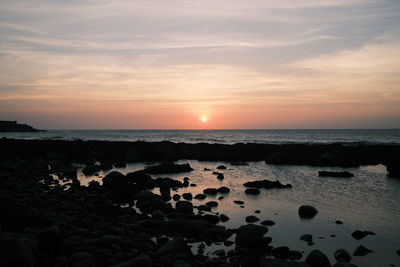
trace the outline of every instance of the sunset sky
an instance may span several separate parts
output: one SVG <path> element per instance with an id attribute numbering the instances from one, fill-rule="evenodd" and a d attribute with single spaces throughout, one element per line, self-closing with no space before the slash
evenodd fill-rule
<path id="1" fill-rule="evenodd" d="M 266 0 L 253 0 L 171 1 L 167 0 L 119 1 L 93 0 L 37 1 L 0 0 L 0 120 L 15 120 L 45 129 L 161 129 L 324 128 L 400 128 L 400 0 L 290 0 L 286 1 Z"/>

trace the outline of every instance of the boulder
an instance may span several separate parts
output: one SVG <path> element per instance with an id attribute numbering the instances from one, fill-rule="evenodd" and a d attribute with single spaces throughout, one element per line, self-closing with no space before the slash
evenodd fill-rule
<path id="1" fill-rule="evenodd" d="M 247 224 L 249 225 L 243 225 L 238 228 L 235 240 L 235 243 L 237 247 L 246 247 L 251 248 L 259 246 L 263 244 L 263 236 L 268 232 L 268 228 L 267 227 L 251 224 Z"/>
<path id="2" fill-rule="evenodd" d="M 197 194 L 197 196 L 196 194 L 194 198 L 200 200 L 207 198 L 206 197 L 206 195 L 204 194 Z"/>
<path id="3" fill-rule="evenodd" d="M 293 187 L 289 184 L 284 185 L 279 181 L 262 180 L 260 181 L 253 181 L 244 183 L 243 185 L 246 187 L 265 188 L 265 189 L 280 188 L 291 188 Z"/>
<path id="4" fill-rule="evenodd" d="M 325 254 L 318 250 L 314 250 L 310 252 L 306 258 L 305 261 L 307 263 L 312 267 L 331 267 L 329 259 Z"/>
<path id="5" fill-rule="evenodd" d="M 190 165 L 189 163 L 181 164 L 177 164 L 169 162 L 168 162 L 157 165 L 146 167 L 144 170 L 145 173 L 154 174 L 167 174 L 176 173 L 189 172 L 193 170 Z"/>
<path id="6" fill-rule="evenodd" d="M 188 200 L 192 200 L 193 198 L 192 194 L 190 193 L 183 193 L 182 195 L 183 199 Z"/>
<path id="7" fill-rule="evenodd" d="M 248 223 L 252 223 L 256 222 L 260 220 L 258 217 L 251 215 L 250 216 L 246 216 L 245 221 Z"/>
<path id="8" fill-rule="evenodd" d="M 215 188 L 207 188 L 203 190 L 203 193 L 207 195 L 207 194 L 210 195 L 216 195 L 218 192 L 219 191 Z"/>
<path id="9" fill-rule="evenodd" d="M 133 184 L 138 187 L 142 189 L 153 189 L 155 185 L 155 182 L 150 175 L 147 174 L 143 171 L 134 171 L 136 172 L 131 172 L 125 175 L 130 184 Z"/>
<path id="10" fill-rule="evenodd" d="M 222 173 L 218 173 L 217 178 L 217 179 L 222 180 L 224 179 L 224 174 Z"/>
<path id="11" fill-rule="evenodd" d="M 359 246 L 354 250 L 353 255 L 354 256 L 364 256 L 368 254 L 373 252 L 373 251 L 361 245 Z"/>
<path id="12" fill-rule="evenodd" d="M 370 231 L 363 231 L 357 230 L 355 231 L 351 234 L 353 238 L 357 239 L 355 240 L 360 240 L 367 236 L 368 235 L 375 235 L 375 233 Z"/>
<path id="13" fill-rule="evenodd" d="M 175 207 L 177 211 L 188 214 L 192 214 L 193 212 L 193 204 L 191 202 L 187 201 L 177 201 Z"/>
<path id="14" fill-rule="evenodd" d="M 219 188 L 216 190 L 220 193 L 229 193 L 230 191 L 231 190 L 227 187 L 223 186 Z"/>
<path id="15" fill-rule="evenodd" d="M 335 251 L 334 254 L 335 259 L 339 262 L 350 262 L 351 260 L 351 255 L 344 249 L 339 249 Z"/>
<path id="16" fill-rule="evenodd" d="M 299 213 L 300 218 L 310 219 L 316 216 L 318 212 L 318 210 L 312 206 L 308 205 L 304 205 L 300 206 L 300 207 L 298 211 L 298 215 Z"/>

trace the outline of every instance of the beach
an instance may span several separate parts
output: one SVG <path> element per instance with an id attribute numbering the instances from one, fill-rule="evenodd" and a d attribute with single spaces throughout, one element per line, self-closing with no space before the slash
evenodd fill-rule
<path id="1" fill-rule="evenodd" d="M 397 205 L 400 187 L 398 176 L 399 145 L 335 144 L 225 144 L 157 142 L 68 141 L 56 140 L 19 140 L 2 138 L 0 142 L 1 152 L 1 237 L 4 243 L 12 244 L 2 258 L 10 266 L 364 266 L 395 266 L 399 264 L 398 246 L 400 215 Z"/>

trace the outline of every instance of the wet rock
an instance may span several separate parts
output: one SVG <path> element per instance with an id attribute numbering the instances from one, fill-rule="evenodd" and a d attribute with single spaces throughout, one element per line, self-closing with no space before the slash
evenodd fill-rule
<path id="1" fill-rule="evenodd" d="M 306 258 L 305 261 L 307 263 L 312 267 L 331 267 L 329 259 L 325 254 L 318 250 L 314 250 L 310 252 Z"/>
<path id="2" fill-rule="evenodd" d="M 88 165 L 84 167 L 82 171 L 84 175 L 88 176 L 91 175 L 92 175 L 98 172 L 99 170 L 100 172 L 100 167 L 97 165 Z"/>
<path id="3" fill-rule="evenodd" d="M 360 240 L 362 239 L 368 235 L 374 235 L 376 234 L 370 231 L 363 231 L 357 230 L 355 231 L 351 234 L 353 238 L 357 239 L 355 240 Z"/>
<path id="4" fill-rule="evenodd" d="M 397 160 L 393 160 L 385 164 L 386 165 L 387 173 L 388 171 L 388 176 L 394 178 L 400 178 L 400 162 Z"/>
<path id="5" fill-rule="evenodd" d="M 224 214 L 220 214 L 220 220 L 221 222 L 225 222 L 229 220 L 229 217 L 228 216 Z"/>
<path id="6" fill-rule="evenodd" d="M 354 256 L 364 256 L 368 254 L 373 252 L 373 251 L 361 245 L 359 246 L 354 250 L 353 255 Z"/>
<path id="7" fill-rule="evenodd" d="M 308 205 L 304 205 L 300 206 L 300 207 L 298 211 L 298 215 L 299 213 L 300 218 L 310 219 L 316 216 L 318 212 L 318 210 L 312 206 Z"/>
<path id="8" fill-rule="evenodd" d="M 207 195 L 207 194 L 210 195 L 216 195 L 218 192 L 219 191 L 215 188 L 207 188 L 203 190 L 203 193 Z"/>
<path id="9" fill-rule="evenodd" d="M 256 188 L 248 188 L 250 189 L 246 189 L 245 192 L 247 194 L 252 195 L 256 195 L 260 194 L 260 190 Z"/>
<path id="10" fill-rule="evenodd" d="M 218 200 L 222 200 L 226 197 L 223 196 L 220 196 L 219 195 Z"/>
<path id="11" fill-rule="evenodd" d="M 264 220 L 260 223 L 263 225 L 267 226 L 271 226 L 275 225 L 275 222 L 271 220 Z"/>
<path id="12" fill-rule="evenodd" d="M 244 183 L 243 185 L 246 187 L 265 188 L 265 189 L 280 188 L 291 188 L 293 187 L 289 184 L 283 185 L 285 184 L 280 183 L 280 181 L 277 181 L 264 180 L 260 181 L 253 181 Z"/>
<path id="13" fill-rule="evenodd" d="M 154 174 L 168 174 L 175 173 L 188 172 L 193 170 L 190 165 L 189 163 L 183 164 L 175 164 L 170 162 L 166 162 L 159 165 L 146 167 L 144 170 L 145 173 Z"/>
<path id="14" fill-rule="evenodd" d="M 164 201 L 166 202 L 170 200 L 171 198 L 171 190 L 169 184 L 167 182 L 163 182 L 160 186 L 159 189 L 161 196 L 163 200 Z"/>
<path id="15" fill-rule="evenodd" d="M 172 198 L 174 198 L 172 199 L 176 201 L 180 200 L 181 196 L 178 194 L 174 194 Z"/>
<path id="16" fill-rule="evenodd" d="M 193 197 L 191 193 L 183 193 L 182 195 L 183 199 L 188 200 L 192 200 Z"/>
<path id="17" fill-rule="evenodd" d="M 335 223 L 335 224 L 342 225 L 343 223 L 344 222 L 340 220 L 336 220 Z"/>
<path id="18" fill-rule="evenodd" d="M 339 262 L 350 262 L 351 260 L 351 255 L 344 249 L 339 249 L 335 251 L 334 254 L 335 259 Z"/>
<path id="19" fill-rule="evenodd" d="M 177 211 L 188 214 L 192 214 L 193 212 L 193 204 L 191 202 L 187 201 L 177 201 L 175 207 Z"/>
<path id="20" fill-rule="evenodd" d="M 167 254 L 171 254 L 169 253 L 175 254 L 192 255 L 191 249 L 190 248 L 186 243 L 184 239 L 180 237 L 176 237 L 158 249 L 156 253 L 157 256 L 161 256 Z"/>
<path id="21" fill-rule="evenodd" d="M 151 267 L 153 266 L 151 258 L 148 255 L 144 254 L 135 258 L 128 261 L 127 261 L 113 265 L 111 266 L 114 267 Z"/>
<path id="22" fill-rule="evenodd" d="M 245 221 L 249 223 L 253 223 L 259 221 L 260 219 L 255 216 L 251 215 L 249 217 L 248 215 L 245 219 Z"/>
<path id="23" fill-rule="evenodd" d="M 397 253 L 396 251 L 397 255 L 399 255 L 400 257 L 400 249 L 398 251 L 397 249 Z"/>
<path id="24" fill-rule="evenodd" d="M 151 176 L 142 171 L 134 171 L 136 172 L 131 172 L 127 174 L 126 173 L 126 177 L 129 182 L 129 184 L 132 184 L 142 189 L 153 189 L 155 185 L 155 181 L 151 178 Z M 174 187 L 172 186 L 170 185 L 170 187 Z"/>
<path id="25" fill-rule="evenodd" d="M 239 200 L 235 200 L 233 201 L 235 204 L 242 205 L 245 203 L 243 201 Z"/>
<path id="26" fill-rule="evenodd" d="M 215 168 L 221 170 L 227 169 L 227 167 L 223 165 L 220 165 Z"/>
<path id="27" fill-rule="evenodd" d="M 312 242 L 313 240 L 313 238 L 311 234 L 305 234 L 301 236 L 300 239 L 301 240 L 307 242 Z"/>
<path id="28" fill-rule="evenodd" d="M 326 171 L 318 171 L 318 176 L 323 177 L 332 177 L 345 178 L 349 178 L 354 177 L 354 174 L 351 173 L 347 171 L 340 172 Z"/>
<path id="29" fill-rule="evenodd" d="M 224 179 L 224 174 L 222 173 L 218 173 L 217 178 L 217 179 L 222 180 Z"/>
<path id="30" fill-rule="evenodd" d="M 220 221 L 220 220 L 219 216 L 216 215 L 206 214 L 201 217 L 208 222 L 215 224 L 219 223 Z"/>
<path id="31" fill-rule="evenodd" d="M 238 228 L 235 240 L 235 243 L 237 247 L 248 247 L 250 248 L 259 246 L 263 244 L 264 243 L 262 237 L 268 232 L 268 228 L 267 227 L 251 224 L 247 224 L 249 225 L 243 225 Z"/>
<path id="32" fill-rule="evenodd" d="M 214 201 L 210 201 L 204 204 L 207 206 L 212 207 L 217 207 L 218 206 L 218 202 Z"/>
<path id="33" fill-rule="evenodd" d="M 200 205 L 196 208 L 200 211 L 211 211 L 211 207 L 206 205 Z"/>
<path id="34" fill-rule="evenodd" d="M 202 200 L 206 198 L 206 195 L 204 194 L 197 194 L 197 196 L 196 194 L 194 198 L 200 200 Z"/>

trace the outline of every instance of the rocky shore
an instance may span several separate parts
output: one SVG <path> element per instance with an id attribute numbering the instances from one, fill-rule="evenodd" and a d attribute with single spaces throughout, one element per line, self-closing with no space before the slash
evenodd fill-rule
<path id="1" fill-rule="evenodd" d="M 143 142 L 62 141 L 44 140 L 15 140 L 2 138 L 0 142 L 0 242 L 0 266 L 52 266 L 69 267 L 92 266 L 130 266 L 135 267 L 162 266 L 173 267 L 218 266 L 222 267 L 237 266 L 309 266 L 313 267 L 336 266 L 351 266 L 351 256 L 365 255 L 371 252 L 368 248 L 361 246 L 351 253 L 344 250 L 336 251 L 334 257 L 337 262 L 330 262 L 327 256 L 316 249 L 307 255 L 287 247 L 271 247 L 271 237 L 265 236 L 274 221 L 263 221 L 260 226 L 251 223 L 260 220 L 255 216 L 247 216 L 245 224 L 235 229 L 227 229 L 219 223 L 230 219 L 223 214 L 204 213 L 219 203 L 211 200 L 201 206 L 193 206 L 191 199 L 196 198 L 206 199 L 210 195 L 218 195 L 222 197 L 230 192 L 228 187 L 208 188 L 198 195 L 184 194 L 172 194 L 173 189 L 192 186 L 189 179 L 177 180 L 166 177 L 155 179 L 154 174 L 190 172 L 192 168 L 189 164 L 173 164 L 177 159 L 190 159 L 232 162 L 241 165 L 248 161 L 262 161 L 275 164 L 301 164 L 317 166 L 356 166 L 368 164 L 385 164 L 390 176 L 399 177 L 398 160 L 400 146 L 386 146 L 302 145 L 272 145 L 250 144 L 223 145 L 213 144 L 179 144 L 168 142 L 149 143 Z M 77 164 L 82 164 L 84 172 L 89 174 L 134 162 L 150 162 L 164 163 L 126 174 L 114 171 L 102 178 L 102 184 L 94 181 L 83 187 L 77 178 Z M 250 181 L 243 186 L 253 191 L 270 189 L 291 190 L 291 185 L 274 181 L 265 180 L 261 181 Z M 298 213 L 301 218 L 312 218 L 319 212 L 312 206 L 301 206 Z M 222 243 L 229 249 L 214 251 L 213 257 L 205 255 L 204 249 L 216 243 Z M 368 231 L 358 231 L 352 234 L 356 240 L 375 233 Z M 197 251 L 192 251 L 191 245 L 200 242 Z M 307 236 L 303 238 L 308 243 L 312 242 L 312 236 Z M 217 170 L 225 169 L 221 164 Z"/>

